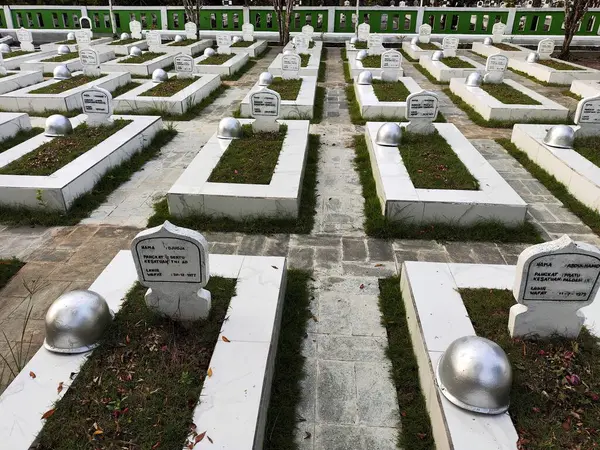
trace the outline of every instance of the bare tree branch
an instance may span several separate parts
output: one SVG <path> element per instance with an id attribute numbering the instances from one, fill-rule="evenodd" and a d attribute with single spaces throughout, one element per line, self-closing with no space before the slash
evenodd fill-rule
<path id="1" fill-rule="evenodd" d="M 589 8 L 598 7 L 600 4 L 600 0 L 567 0 L 564 5 L 565 9 L 564 30 L 564 39 L 561 51 L 558 58 L 565 60 L 568 60 L 570 52 L 570 46 L 573 38 L 580 26 L 582 20 Z"/>

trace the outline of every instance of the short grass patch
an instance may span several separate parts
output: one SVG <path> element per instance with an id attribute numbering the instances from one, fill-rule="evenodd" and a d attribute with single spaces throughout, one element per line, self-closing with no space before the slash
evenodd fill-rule
<path id="1" fill-rule="evenodd" d="M 309 62 L 310 58 L 311 55 L 307 54 L 300 54 L 301 62 L 301 67 L 307 67 Z"/>
<path id="2" fill-rule="evenodd" d="M 0 174 L 11 175 L 48 176 L 55 172 L 100 143 L 130 123 L 128 120 L 115 120 L 111 125 L 98 127 L 91 127 L 84 123 L 75 128 L 71 135 L 57 137 L 43 144 L 35 150 L 24 155 L 1 168 Z"/>
<path id="3" fill-rule="evenodd" d="M 151 52 L 149 51 L 144 53 L 140 56 L 131 56 L 127 58 L 120 60 L 118 64 L 139 64 L 144 63 L 159 57 L 165 55 L 165 53 L 159 52 Z"/>
<path id="4" fill-rule="evenodd" d="M 579 137 L 575 139 L 573 149 L 575 151 L 591 162 L 595 165 L 600 167 L 600 142 L 597 136 L 591 136 L 587 137 Z"/>
<path id="5" fill-rule="evenodd" d="M 284 79 L 280 77 L 276 77 L 273 81 L 269 86 L 269 88 L 279 93 L 282 100 L 289 100 L 293 101 L 297 99 L 300 89 L 302 85 L 302 79 L 295 80 L 291 79 Z"/>
<path id="6" fill-rule="evenodd" d="M 501 50 L 508 51 L 519 51 L 520 49 L 509 44 L 501 43 L 494 43 L 493 46 Z"/>
<path id="7" fill-rule="evenodd" d="M 365 41 L 358 41 L 354 43 L 354 48 L 358 50 L 365 49 L 369 48 L 368 47 L 368 43 Z"/>
<path id="8" fill-rule="evenodd" d="M 523 225 L 516 227 L 508 227 L 496 222 L 482 222 L 478 224 L 466 227 L 442 223 L 436 223 L 417 225 L 404 222 L 394 222 L 387 219 L 382 213 L 381 204 L 378 197 L 365 137 L 357 134 L 354 138 L 354 144 L 356 156 L 354 162 L 356 168 L 359 174 L 364 199 L 365 223 L 365 230 L 367 235 L 374 237 L 386 239 L 398 238 L 407 239 L 433 239 L 453 241 L 479 241 L 502 242 L 540 243 L 542 239 L 532 223 L 526 221 Z"/>
<path id="9" fill-rule="evenodd" d="M 370 55 L 366 57 L 361 61 L 361 62 L 364 68 L 380 68 L 381 66 L 381 56 L 379 55 Z"/>
<path id="10" fill-rule="evenodd" d="M 576 340 L 557 337 L 546 340 L 511 339 L 507 327 L 510 307 L 516 303 L 511 290 L 485 289 L 459 289 L 460 294 L 477 335 L 493 340 L 505 351 L 513 369 L 513 380 L 510 398 L 510 416 L 515 426 L 523 449 L 539 450 L 546 449 L 590 449 L 597 446 L 600 426 L 600 372 L 597 365 L 600 360 L 600 343 L 585 327 Z"/>
<path id="11" fill-rule="evenodd" d="M 141 41 L 141 39 L 130 38 L 128 39 L 118 40 L 110 42 L 108 45 L 114 46 L 119 45 L 126 45 Z"/>
<path id="12" fill-rule="evenodd" d="M 113 97 L 114 98 L 115 98 L 140 86 L 142 84 L 140 83 L 131 81 L 126 84 L 122 86 L 120 86 L 113 91 L 111 93 Z"/>
<path id="13" fill-rule="evenodd" d="M 550 87 L 563 87 L 564 89 L 564 85 L 559 84 L 555 83 L 549 83 L 538 79 L 533 76 L 521 71 L 508 67 L 509 70 L 518 75 L 543 86 Z"/>
<path id="14" fill-rule="evenodd" d="M 287 131 L 287 126 L 281 124 L 279 132 L 274 133 L 266 132 L 253 132 L 252 125 L 243 125 L 243 136 L 239 139 L 232 140 L 208 179 L 209 182 L 218 183 L 263 184 L 268 185 L 271 181 L 274 170 L 277 164 L 282 147 Z"/>
<path id="15" fill-rule="evenodd" d="M 215 54 L 215 55 L 208 57 L 205 59 L 197 63 L 197 65 L 219 65 L 223 64 L 231 59 L 237 55 L 233 54 L 228 54 L 230 55 L 222 54 Z"/>
<path id="16" fill-rule="evenodd" d="M 445 82 L 439 81 L 424 67 L 420 64 L 416 63 L 412 66 L 416 69 L 428 79 L 432 84 L 441 85 L 449 85 L 449 82 Z"/>
<path id="17" fill-rule="evenodd" d="M 419 42 L 416 46 L 422 50 L 441 50 L 441 48 L 431 42 L 427 43 L 423 43 Z"/>
<path id="18" fill-rule="evenodd" d="M 0 142 L 0 154 L 38 135 L 44 131 L 44 129 L 40 127 L 35 127 L 28 130 L 21 130 L 13 136 L 7 139 Z"/>
<path id="19" fill-rule="evenodd" d="M 276 233 L 297 234 L 307 234 L 311 232 L 314 224 L 314 217 L 316 205 L 316 190 L 319 144 L 319 135 L 309 134 L 308 151 L 302 188 L 299 213 L 298 218 L 249 218 L 241 221 L 223 217 L 214 217 L 203 215 L 189 216 L 185 218 L 179 218 L 171 216 L 168 211 L 168 204 L 166 198 L 154 204 L 155 214 L 149 219 L 148 226 L 153 227 L 161 224 L 168 220 L 177 225 L 205 232 L 210 231 L 239 232 L 251 234 L 272 234 Z"/>
<path id="20" fill-rule="evenodd" d="M 54 43 L 57 45 L 75 45 L 77 43 L 76 39 L 74 40 L 65 40 Z"/>
<path id="21" fill-rule="evenodd" d="M 483 83 L 480 88 L 501 102 L 508 105 L 512 104 L 535 105 L 541 105 L 541 103 L 533 99 L 524 93 L 503 82 L 499 84 L 487 83 Z"/>
<path id="22" fill-rule="evenodd" d="M 31 51 L 15 50 L 17 51 L 13 51 L 6 53 L 3 54 L 4 59 L 7 59 L 16 57 L 28 54 L 35 53 Z"/>
<path id="23" fill-rule="evenodd" d="M 344 78 L 346 83 L 351 83 L 354 81 L 353 80 L 350 73 L 349 63 L 344 61 L 343 66 Z"/>
<path id="24" fill-rule="evenodd" d="M 31 94 L 58 94 L 94 81 L 101 77 L 93 77 L 82 75 L 78 75 L 68 79 L 59 81 L 55 83 L 49 85 L 29 92 Z"/>
<path id="25" fill-rule="evenodd" d="M 144 301 L 145 288 L 138 283 L 127 293 L 122 307 L 104 334 L 102 345 L 91 354 L 64 396 L 55 406 L 55 412 L 47 420 L 38 437 L 40 450 L 66 450 L 81 448 L 81 442 L 90 442 L 94 448 L 110 448 L 123 442 L 136 448 L 183 448 L 195 430 L 191 425 L 194 409 L 199 398 L 214 349 L 231 299 L 236 294 L 236 280 L 212 276 L 206 287 L 212 294 L 212 307 L 208 318 L 189 326 L 161 317 L 149 310 Z M 99 428 L 103 433 L 96 433 Z"/>
<path id="26" fill-rule="evenodd" d="M 318 74 L 317 81 L 320 82 L 325 82 L 326 80 L 325 75 L 326 77 L 327 57 L 327 48 L 323 47 L 322 49 L 321 60 L 319 64 Z"/>
<path id="27" fill-rule="evenodd" d="M 398 49 L 403 56 L 403 59 L 409 62 L 414 63 L 418 63 L 419 61 L 420 60 L 416 59 L 413 58 L 409 55 L 401 48 Z"/>
<path id="28" fill-rule="evenodd" d="M 67 61 L 78 58 L 78 53 L 76 52 L 70 52 L 70 53 L 58 55 L 51 58 L 45 59 L 41 61 L 43 62 L 62 62 Z"/>
<path id="29" fill-rule="evenodd" d="M 157 84 L 150 89 L 138 95 L 140 96 L 163 97 L 170 97 L 189 86 L 200 78 L 193 77 L 191 78 L 186 78 L 170 77 L 168 80 Z"/>
<path id="30" fill-rule="evenodd" d="M 444 57 L 441 62 L 445 65 L 451 68 L 475 68 L 475 66 L 468 62 L 461 59 L 462 58 L 456 57 Z"/>
<path id="31" fill-rule="evenodd" d="M 579 101 L 583 98 L 582 97 L 574 93 L 569 90 L 563 90 L 565 91 L 561 91 L 561 93 L 562 95 L 570 97 L 578 101 Z"/>
<path id="32" fill-rule="evenodd" d="M 420 135 L 404 131 L 399 151 L 414 186 L 419 189 L 442 189 L 465 190 L 479 190 L 479 183 L 468 170 L 445 139 L 437 132 L 430 135 Z"/>
<path id="33" fill-rule="evenodd" d="M 323 118 L 325 103 L 326 92 L 326 88 L 322 86 L 317 86 L 315 94 L 315 101 L 313 109 L 313 118 L 310 123 L 321 123 Z"/>
<path id="34" fill-rule="evenodd" d="M 245 48 L 249 47 L 253 45 L 258 41 L 255 39 L 251 41 L 246 41 L 242 40 L 232 44 L 231 47 L 244 48 Z"/>
<path id="35" fill-rule="evenodd" d="M 197 42 L 200 42 L 195 39 L 184 39 L 184 40 L 176 42 L 169 43 L 168 46 L 179 47 L 191 45 Z"/>
<path id="36" fill-rule="evenodd" d="M 406 87 L 402 81 L 390 82 L 385 82 L 380 80 L 374 79 L 372 84 L 375 95 L 379 101 L 394 102 L 405 102 L 408 95 L 410 95 L 410 91 Z"/>
<path id="37" fill-rule="evenodd" d="M 0 259 L 0 290 L 4 288 L 15 274 L 26 264 L 15 258 L 11 259 Z"/>
<path id="38" fill-rule="evenodd" d="M 569 71 L 581 71 L 586 69 L 579 67 L 563 62 L 556 60 L 551 59 L 543 60 L 541 59 L 537 61 L 537 65 L 538 64 L 557 70 L 564 71 L 568 70 Z"/>

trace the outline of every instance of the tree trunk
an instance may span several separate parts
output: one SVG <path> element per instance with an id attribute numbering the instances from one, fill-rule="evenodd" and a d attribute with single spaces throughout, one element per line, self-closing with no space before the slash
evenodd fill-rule
<path id="1" fill-rule="evenodd" d="M 561 51 L 558 56 L 559 59 L 565 60 L 569 59 L 571 43 L 576 32 L 577 32 L 583 18 L 590 7 L 597 7 L 600 1 L 596 0 L 565 0 L 565 7 L 564 32 L 564 39 Z"/>

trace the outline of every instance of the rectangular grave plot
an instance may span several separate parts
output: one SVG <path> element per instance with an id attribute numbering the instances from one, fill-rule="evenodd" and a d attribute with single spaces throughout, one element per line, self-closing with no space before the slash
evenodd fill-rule
<path id="1" fill-rule="evenodd" d="M 485 66 L 469 58 L 462 56 L 444 58 L 440 61 L 432 61 L 430 55 L 420 57 L 419 64 L 433 76 L 438 82 L 449 83 L 452 78 L 465 78 L 470 74 L 476 72 L 484 72 Z"/>
<path id="2" fill-rule="evenodd" d="M 101 68 L 102 72 L 128 72 L 133 76 L 138 75 L 146 77 L 151 75 L 155 69 L 160 68 L 165 69 L 173 63 L 174 55 L 172 54 L 161 54 L 151 59 L 141 62 L 137 62 L 139 59 L 132 60 L 130 56 L 126 56 L 105 62 L 101 64 Z M 141 58 L 150 53 L 148 52 L 143 54 Z"/>
<path id="3" fill-rule="evenodd" d="M 527 74 L 543 82 L 552 84 L 569 85 L 576 80 L 600 80 L 600 71 L 573 63 L 565 63 L 559 60 L 554 59 L 540 60 L 535 63 L 528 63 L 526 60 L 510 58 L 509 63 L 510 68 Z"/>
<path id="4" fill-rule="evenodd" d="M 9 71 L 6 76 L 0 78 L 0 95 L 29 86 L 43 82 L 43 76 L 41 71 L 17 71 L 15 72 Z"/>
<path id="5" fill-rule="evenodd" d="M 218 64 L 206 64 L 202 63 L 208 58 L 203 55 L 194 59 L 194 69 L 195 73 L 201 73 L 218 74 L 224 76 L 231 76 L 242 68 L 249 60 L 249 56 L 246 52 L 241 54 L 221 55 L 217 55 L 216 59 L 211 58 L 212 62 L 224 61 Z"/>
<path id="6" fill-rule="evenodd" d="M 397 83 L 384 83 L 377 80 L 371 85 L 360 85 L 354 80 L 354 88 L 362 117 L 368 119 L 375 119 L 383 117 L 399 120 L 405 118 L 406 106 L 406 98 L 402 101 L 392 101 L 388 100 L 384 101 L 380 100 L 376 94 L 376 89 L 380 88 L 380 93 L 390 94 L 384 90 L 383 86 L 389 84 L 395 86 L 391 94 L 398 93 L 405 94 L 407 90 L 409 94 L 422 91 L 421 87 L 411 77 L 401 77 Z M 394 98 L 391 95 L 383 98 Z"/>

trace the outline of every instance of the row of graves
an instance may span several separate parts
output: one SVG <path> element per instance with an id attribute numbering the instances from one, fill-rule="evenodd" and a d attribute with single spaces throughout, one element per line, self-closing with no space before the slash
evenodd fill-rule
<path id="1" fill-rule="evenodd" d="M 309 25 L 304 25 L 302 29 L 301 33 L 297 34 L 284 48 L 282 53 L 278 54 L 268 68 L 269 72 L 276 76 L 282 76 L 283 56 L 287 54 L 298 54 L 301 58 L 301 63 L 299 69 L 299 76 L 310 76 L 317 77 L 320 65 L 323 46 L 323 41 L 315 41 L 313 37 L 314 33 L 314 28 Z"/>

